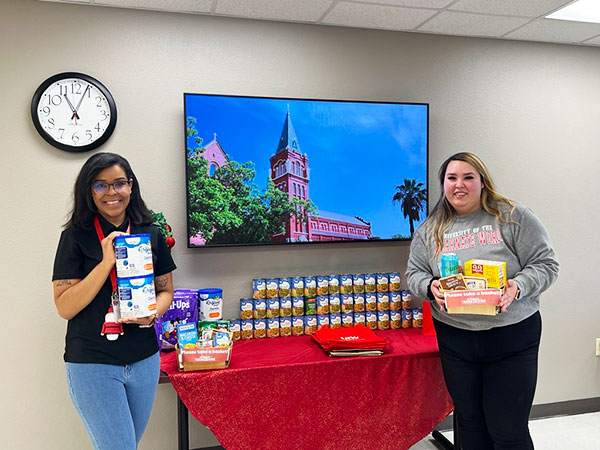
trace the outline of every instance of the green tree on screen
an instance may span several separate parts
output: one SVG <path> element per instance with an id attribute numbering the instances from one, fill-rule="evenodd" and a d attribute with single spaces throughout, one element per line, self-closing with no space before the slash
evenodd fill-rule
<path id="1" fill-rule="evenodd" d="M 400 202 L 401 210 L 402 208 L 404 218 L 409 218 L 410 236 L 412 237 L 414 233 L 414 222 L 421 219 L 421 211 L 423 210 L 427 200 L 427 190 L 423 188 L 423 184 L 413 179 L 404 179 L 404 184 L 396 186 L 396 191 L 392 199 L 392 203 Z"/>
<path id="2" fill-rule="evenodd" d="M 216 169 L 212 177 L 208 175 L 208 164 L 202 155 L 205 150 L 195 128 L 196 118 L 187 117 L 187 136 L 193 138 L 194 146 L 188 149 L 188 191 L 190 235 L 200 234 L 208 244 L 226 244 L 265 243 L 270 241 L 270 236 L 283 231 L 286 223 L 290 218 L 307 222 L 308 215 L 315 214 L 316 209 L 310 200 L 290 199 L 288 194 L 275 188 L 271 179 L 264 191 L 260 192 L 254 181 L 256 173 L 252 161 L 242 164 L 231 160 L 225 165 Z"/>

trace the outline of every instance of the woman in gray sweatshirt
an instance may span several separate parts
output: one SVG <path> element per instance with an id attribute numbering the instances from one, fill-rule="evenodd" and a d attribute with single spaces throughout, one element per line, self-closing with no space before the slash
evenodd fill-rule
<path id="1" fill-rule="evenodd" d="M 446 384 L 454 403 L 462 450 L 529 450 L 534 448 L 528 429 L 528 419 L 536 386 L 538 352 L 541 333 L 541 318 L 539 312 L 539 297 L 558 277 L 558 262 L 546 229 L 530 209 L 514 205 L 509 199 L 498 193 L 484 162 L 474 154 L 465 152 L 451 156 L 442 165 L 438 174 L 441 187 L 441 196 L 428 218 L 416 231 L 412 241 L 407 269 L 408 285 L 415 296 L 430 300 Z M 496 316 L 446 313 L 439 281 L 441 255 L 454 252 L 463 264 L 471 258 L 506 262 L 507 282 L 500 301 L 501 313 Z"/>

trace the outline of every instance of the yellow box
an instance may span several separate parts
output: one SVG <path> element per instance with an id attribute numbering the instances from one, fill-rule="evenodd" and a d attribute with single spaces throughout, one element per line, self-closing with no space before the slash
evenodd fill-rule
<path id="1" fill-rule="evenodd" d="M 475 259 L 471 259 L 465 263 L 465 276 L 479 277 L 487 279 L 487 288 L 490 289 L 492 288 L 501 289 L 506 285 L 506 262 L 495 261 Z"/>

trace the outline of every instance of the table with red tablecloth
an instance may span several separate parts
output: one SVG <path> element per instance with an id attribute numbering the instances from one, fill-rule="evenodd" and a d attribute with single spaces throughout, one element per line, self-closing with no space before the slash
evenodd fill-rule
<path id="1" fill-rule="evenodd" d="M 420 329 L 376 331 L 387 340 L 386 352 L 381 356 L 347 357 L 331 358 L 308 336 L 281 337 L 274 339 L 257 339 L 234 342 L 229 369 L 194 372 L 178 372 L 175 353 L 162 354 L 161 370 L 167 374 L 180 399 L 196 419 L 209 428 L 221 445 L 228 450 L 284 449 L 313 450 L 407 449 L 430 433 L 432 429 L 452 411 L 453 406 L 445 385 L 435 336 L 423 336 Z"/>

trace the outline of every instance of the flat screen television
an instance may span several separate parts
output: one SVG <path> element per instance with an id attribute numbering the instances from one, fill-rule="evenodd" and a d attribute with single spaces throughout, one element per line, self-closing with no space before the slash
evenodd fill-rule
<path id="1" fill-rule="evenodd" d="M 411 103 L 280 98 L 184 93 L 188 247 L 289 244 L 328 242 L 364 242 L 376 240 L 408 240 L 427 214 L 428 134 L 429 104 Z"/>

